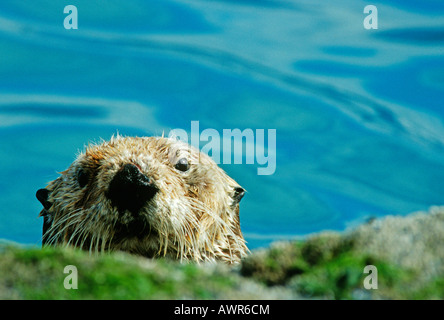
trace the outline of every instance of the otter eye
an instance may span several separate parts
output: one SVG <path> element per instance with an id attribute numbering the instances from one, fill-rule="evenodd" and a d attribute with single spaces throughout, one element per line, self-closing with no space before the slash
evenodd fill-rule
<path id="1" fill-rule="evenodd" d="M 80 169 L 77 174 L 77 180 L 80 187 L 83 188 L 87 185 L 89 178 L 89 177 L 87 173 L 84 169 Z"/>
<path id="2" fill-rule="evenodd" d="M 184 172 L 188 170 L 190 166 L 189 165 L 188 160 L 186 158 L 182 158 L 176 163 L 175 167 L 176 169 Z"/>

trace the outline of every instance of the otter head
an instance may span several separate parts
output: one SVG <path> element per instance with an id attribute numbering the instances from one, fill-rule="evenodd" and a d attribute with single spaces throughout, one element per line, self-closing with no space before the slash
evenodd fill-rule
<path id="1" fill-rule="evenodd" d="M 222 260 L 229 263 L 238 262 L 248 251 L 240 229 L 239 214 L 239 203 L 245 191 L 206 155 L 184 143 L 173 139 L 158 137 L 138 138 L 117 136 L 108 142 L 88 147 L 85 152 L 80 154 L 67 170 L 63 171 L 60 177 L 50 183 L 46 188 L 38 190 L 36 196 L 44 207 L 40 215 L 44 217 L 42 244 L 70 245 L 94 252 L 110 250 L 121 250 L 150 257 L 167 256 L 175 259 L 201 261 Z"/>

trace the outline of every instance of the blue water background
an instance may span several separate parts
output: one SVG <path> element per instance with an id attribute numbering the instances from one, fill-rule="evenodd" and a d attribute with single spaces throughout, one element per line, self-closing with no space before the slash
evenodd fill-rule
<path id="1" fill-rule="evenodd" d="M 2 0 L 0 6 L 0 237 L 23 243 L 40 244 L 42 218 L 37 218 L 42 206 L 35 198 L 36 190 L 43 187 L 69 165 L 88 142 L 108 139 L 117 132 L 123 135 L 159 135 L 176 127 L 190 131 L 192 121 L 199 121 L 200 129 L 212 128 L 221 133 L 223 129 L 276 129 L 276 173 L 266 176 L 257 175 L 258 163 L 221 166 L 248 191 L 241 204 L 241 225 L 250 248 L 264 246 L 274 240 L 295 238 L 325 229 L 342 230 L 373 217 L 408 213 L 444 203 L 444 2 L 440 0 L 340 1 L 303 0 L 299 1 L 245 0 L 156 1 L 136 0 L 79 1 L 39 0 L 32 1 Z M 69 4 L 76 5 L 79 15 L 79 30 L 65 30 L 63 7 Z M 369 3 L 378 7 L 378 30 L 365 30 L 363 8 Z"/>

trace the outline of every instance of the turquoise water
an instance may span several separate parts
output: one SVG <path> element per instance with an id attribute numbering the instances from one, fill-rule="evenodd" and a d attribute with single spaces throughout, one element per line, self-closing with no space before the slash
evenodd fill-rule
<path id="1" fill-rule="evenodd" d="M 241 225 L 250 248 L 264 246 L 273 240 L 294 238 L 325 229 L 342 230 L 371 218 L 391 214 L 404 214 L 444 203 L 442 188 L 444 175 L 444 1 L 371 1 L 378 9 L 378 30 L 368 30 L 363 27 L 365 1 L 335 1 L 331 3 L 319 0 L 286 1 L 256 0 L 148 1 L 144 0 L 70 1 L 37 0 L 33 1 L 1 0 L 0 8 L 0 237 L 24 243 L 40 244 L 42 220 L 37 217 L 42 205 L 35 199 L 35 192 L 68 166 L 87 142 L 108 139 L 117 132 L 124 135 L 159 135 L 174 128 L 190 131 L 191 121 L 199 121 L 200 129 L 212 128 L 222 133 L 223 129 L 276 129 L 276 173 L 265 176 L 257 175 L 258 164 L 220 165 L 248 191 L 241 204 Z M 78 30 L 64 30 L 64 5 L 73 4 L 78 8 Z"/>

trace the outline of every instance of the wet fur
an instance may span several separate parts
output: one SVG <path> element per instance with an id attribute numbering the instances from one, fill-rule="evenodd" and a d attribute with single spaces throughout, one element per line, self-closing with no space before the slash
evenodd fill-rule
<path id="1" fill-rule="evenodd" d="M 184 143 L 173 139 L 161 137 L 124 137 L 118 136 L 100 144 L 88 146 L 85 152 L 78 155 L 72 165 L 46 187 L 47 197 L 41 215 L 45 217 L 43 243 L 47 245 L 64 245 L 78 247 L 91 252 L 100 252 L 114 250 L 121 250 L 149 257 L 167 257 L 184 261 L 208 261 L 221 260 L 228 263 L 238 262 L 248 252 L 240 227 L 239 214 L 240 186 L 232 179 L 206 155 Z M 159 190 L 153 199 L 149 200 L 136 218 L 128 212 L 120 213 L 105 195 L 112 178 L 124 163 L 133 163 L 147 176 L 151 177 Z M 183 157 L 187 158 L 190 164 L 190 169 L 184 173 L 174 168 L 174 162 Z M 78 179 L 80 169 L 87 179 L 87 184 L 81 188 Z"/>

